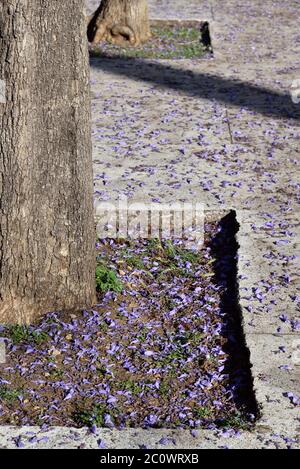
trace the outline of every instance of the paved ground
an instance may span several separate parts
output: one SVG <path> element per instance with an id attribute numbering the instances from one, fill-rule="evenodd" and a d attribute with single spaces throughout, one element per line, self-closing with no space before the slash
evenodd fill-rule
<path id="1" fill-rule="evenodd" d="M 154 61 L 92 59 L 92 93 L 95 194 L 100 199 L 116 199 L 122 193 L 131 198 L 167 201 L 192 199 L 204 203 L 207 209 L 235 209 L 241 225 L 239 240 L 241 247 L 239 265 L 241 299 L 247 343 L 250 349 L 257 399 L 262 406 L 263 416 L 255 433 L 238 435 L 199 431 L 194 438 L 188 431 L 140 430 L 123 431 L 101 430 L 94 436 L 86 430 L 52 429 L 45 433 L 39 429 L 0 429 L 0 444 L 5 447 L 27 446 L 32 447 L 111 447 L 125 448 L 142 446 L 172 448 L 245 447 L 253 448 L 300 447 L 300 408 L 296 396 L 300 396 L 300 357 L 295 348 L 300 342 L 300 295 L 299 272 L 299 188 L 299 139 L 300 105 L 293 104 L 289 97 L 289 87 L 293 79 L 300 78 L 299 48 L 300 44 L 299 22 L 300 14 L 299 1 L 244 0 L 210 1 L 193 0 L 183 7 L 179 0 L 149 0 L 152 17 L 208 19 L 210 23 L 215 54 L 213 58 L 197 61 Z M 33 436 L 25 434 L 32 430 L 41 441 L 27 442 Z M 97 1 L 87 1 L 92 10 Z"/>

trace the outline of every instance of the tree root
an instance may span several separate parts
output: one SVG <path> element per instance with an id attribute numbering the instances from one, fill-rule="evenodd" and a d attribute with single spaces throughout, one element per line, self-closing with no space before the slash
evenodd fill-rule
<path id="1" fill-rule="evenodd" d="M 130 27 L 126 25 L 120 24 L 109 25 L 104 19 L 97 21 L 95 25 L 92 25 L 93 18 L 88 18 L 88 35 L 89 41 L 94 45 L 99 43 L 102 41 L 106 41 L 112 44 L 117 45 L 127 45 L 135 46 L 139 45 L 140 41 L 138 41 L 134 32 Z"/>
<path id="2" fill-rule="evenodd" d="M 129 26 L 118 24 L 111 28 L 110 33 L 111 37 L 109 39 L 111 40 L 113 44 L 119 44 L 121 45 L 124 41 L 124 40 L 131 45 L 135 46 L 139 44 L 136 38 L 135 34 Z"/>
<path id="3" fill-rule="evenodd" d="M 146 0 L 126 0 L 125 4 L 123 0 L 102 0 L 101 4 L 94 14 L 87 18 L 87 33 L 89 42 L 94 45 L 104 41 L 108 43 L 125 47 L 127 46 L 136 47 L 150 39 L 151 35 L 149 24 L 147 5 Z M 128 5 L 124 11 L 124 6 Z M 133 10 L 136 14 L 131 14 Z"/>

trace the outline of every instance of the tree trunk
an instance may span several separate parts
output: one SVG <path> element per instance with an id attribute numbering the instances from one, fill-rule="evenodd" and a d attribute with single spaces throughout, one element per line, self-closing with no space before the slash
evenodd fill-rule
<path id="1" fill-rule="evenodd" d="M 95 237 L 93 217 L 89 79 L 88 52 L 85 31 L 84 0 L 55 1 L 35 0 L 4 0 L 0 5 L 0 78 L 6 82 L 6 104 L 0 104 L 0 125 L 1 129 L 0 154 L 0 322 L 13 323 L 29 323 L 48 311 L 78 308 L 91 305 L 95 300 L 95 258 L 94 251 Z"/>
<path id="2" fill-rule="evenodd" d="M 147 0 L 102 0 L 99 9 L 89 18 L 88 31 L 88 35 L 89 41 L 95 44 L 105 40 L 110 43 L 125 46 L 137 46 L 147 41 L 151 36 L 148 12 Z"/>

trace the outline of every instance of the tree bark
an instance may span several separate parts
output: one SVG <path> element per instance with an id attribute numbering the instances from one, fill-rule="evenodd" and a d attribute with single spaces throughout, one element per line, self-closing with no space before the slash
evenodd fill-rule
<path id="1" fill-rule="evenodd" d="M 95 302 L 95 234 L 93 217 L 89 74 L 86 28 L 83 0 L 56 1 L 36 0 L 3 0 L 0 5 L 0 78 L 6 82 L 6 103 L 0 106 L 0 322 L 11 323 L 30 323 L 47 311 L 67 310 L 89 306 Z"/>
<path id="2" fill-rule="evenodd" d="M 110 43 L 123 46 L 137 46 L 147 41 L 151 36 L 148 12 L 148 7 L 147 0 L 102 0 L 100 6 L 94 14 L 89 18 L 88 31 L 88 35 L 89 41 L 95 44 L 105 40 Z"/>

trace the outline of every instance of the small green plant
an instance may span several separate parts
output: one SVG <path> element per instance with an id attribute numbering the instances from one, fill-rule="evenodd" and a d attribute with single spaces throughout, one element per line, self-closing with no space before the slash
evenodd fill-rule
<path id="1" fill-rule="evenodd" d="M 178 347 L 178 348 L 170 352 L 164 357 L 160 360 L 156 361 L 159 366 L 173 365 L 174 363 L 175 362 L 179 360 L 184 359 L 187 357 L 186 352 L 183 347 Z"/>
<path id="2" fill-rule="evenodd" d="M 200 259 L 200 252 L 195 252 L 191 250 L 185 249 L 179 246 L 174 245 L 170 239 L 164 242 L 163 248 L 165 257 L 170 261 L 173 261 L 172 263 L 168 265 L 168 268 L 174 270 L 179 268 L 177 264 L 174 264 L 174 261 L 184 263 L 188 262 L 194 265 L 195 264 L 199 263 Z"/>
<path id="3" fill-rule="evenodd" d="M 107 409 L 105 404 L 98 404 L 93 405 L 91 409 L 85 409 L 78 407 L 74 413 L 73 418 L 76 423 L 81 426 L 87 426 L 89 427 L 94 424 L 101 428 L 104 424 L 104 420 L 105 414 L 109 413 Z"/>
<path id="4" fill-rule="evenodd" d="M 166 378 L 162 380 L 159 386 L 159 393 L 161 397 L 165 398 L 169 397 L 170 394 L 172 390 L 170 384 L 170 380 Z"/>
<path id="5" fill-rule="evenodd" d="M 187 332 L 183 335 L 180 336 L 175 340 L 184 345 L 188 343 L 189 343 L 193 346 L 195 346 L 199 345 L 204 336 L 206 335 L 201 332 L 197 331 L 192 331 L 194 332 Z"/>
<path id="6" fill-rule="evenodd" d="M 145 267 L 143 261 L 137 256 L 132 256 L 125 259 L 128 266 L 141 270 Z"/>
<path id="7" fill-rule="evenodd" d="M 64 375 L 64 371 L 60 369 L 52 369 L 49 373 L 52 379 L 54 380 L 58 380 L 62 379 Z"/>
<path id="8" fill-rule="evenodd" d="M 10 389 L 5 385 L 1 385 L 0 388 L 0 400 L 5 401 L 9 403 L 16 401 L 22 394 L 22 390 L 20 389 Z"/>
<path id="9" fill-rule="evenodd" d="M 148 333 L 149 333 L 149 331 L 146 327 L 142 327 L 139 332 L 139 334 L 137 338 L 141 343 L 142 341 L 142 343 L 146 341 Z"/>
<path id="10" fill-rule="evenodd" d="M 119 384 L 119 389 L 126 391 L 129 391 L 131 394 L 136 396 L 137 395 L 142 392 L 142 387 L 136 382 L 133 380 L 129 379 L 127 380 L 121 381 Z"/>
<path id="11" fill-rule="evenodd" d="M 100 323 L 99 326 L 99 330 L 105 333 L 107 332 L 109 328 L 108 324 L 107 324 L 103 322 L 104 323 Z"/>
<path id="12" fill-rule="evenodd" d="M 237 412 L 236 414 L 230 415 L 217 421 L 217 423 L 218 427 L 226 429 L 245 430 L 250 430 L 251 426 L 251 424 L 247 419 L 241 412 Z"/>
<path id="13" fill-rule="evenodd" d="M 168 258 L 173 259 L 176 257 L 176 248 L 172 243 L 171 241 L 167 240 L 165 243 L 165 253 Z"/>
<path id="14" fill-rule="evenodd" d="M 196 252 L 189 250 L 181 248 L 177 248 L 176 253 L 179 259 L 183 262 L 190 262 L 191 264 L 195 264 L 199 262 L 200 258 L 200 256 L 198 252 Z"/>
<path id="15" fill-rule="evenodd" d="M 109 416 L 113 422 L 121 411 L 121 409 L 109 409 L 106 404 L 102 403 L 97 403 L 92 405 L 92 407 L 82 407 L 78 406 L 76 410 L 73 414 L 73 420 L 80 426 L 86 426 L 90 427 L 94 424 L 98 427 L 107 426 L 105 421 L 107 416 Z"/>
<path id="16" fill-rule="evenodd" d="M 96 269 L 96 286 L 98 291 L 102 293 L 108 292 L 109 291 L 113 291 L 117 293 L 118 293 L 122 292 L 123 288 L 122 284 L 114 271 L 102 266 L 98 266 Z"/>
<path id="17" fill-rule="evenodd" d="M 157 251 L 161 251 L 163 249 L 162 246 L 161 242 L 159 238 L 151 238 L 148 240 L 147 247 L 148 252 L 152 253 Z"/>
<path id="18" fill-rule="evenodd" d="M 49 340 L 49 335 L 42 331 L 37 330 L 33 330 L 29 327 L 24 325 L 13 325 L 8 328 L 9 335 L 11 339 L 14 344 L 27 343 L 33 343 L 38 345 L 48 340 Z"/>
<path id="19" fill-rule="evenodd" d="M 203 419 L 208 419 L 212 417 L 213 415 L 213 414 L 212 410 L 207 407 L 198 407 L 194 409 L 193 408 L 193 412 L 196 418 Z"/>

